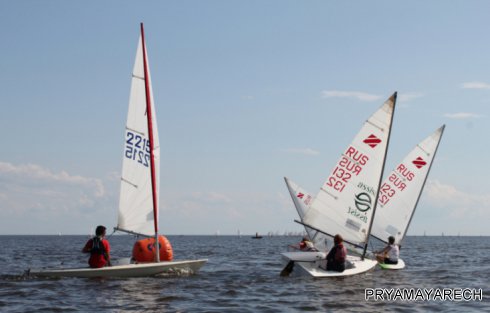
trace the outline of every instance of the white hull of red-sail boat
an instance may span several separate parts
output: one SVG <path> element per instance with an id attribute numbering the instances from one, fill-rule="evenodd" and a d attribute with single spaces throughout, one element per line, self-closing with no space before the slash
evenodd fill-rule
<path id="1" fill-rule="evenodd" d="M 325 269 L 326 265 L 325 252 L 289 252 L 287 253 L 282 253 L 283 259 L 287 261 L 292 261 L 296 264 L 293 268 L 293 272 L 296 271 L 299 273 L 306 273 L 311 276 L 317 278 L 345 277 L 364 273 L 374 269 L 378 261 L 367 259 L 361 260 L 361 258 L 356 256 L 347 256 L 347 268 L 342 272 L 332 271 L 328 271 Z"/>
<path id="2" fill-rule="evenodd" d="M 207 261 L 207 259 L 201 259 L 199 260 L 167 261 L 166 262 L 150 263 L 143 263 L 118 265 L 100 268 L 77 268 L 51 269 L 29 270 L 28 274 L 31 275 L 41 277 L 69 277 L 92 278 L 96 278 L 100 277 L 104 278 L 113 277 L 142 277 L 155 276 L 169 274 L 195 274 Z"/>

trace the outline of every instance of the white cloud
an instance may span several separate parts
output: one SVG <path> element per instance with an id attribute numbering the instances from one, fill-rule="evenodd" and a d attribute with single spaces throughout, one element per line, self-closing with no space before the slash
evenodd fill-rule
<path id="1" fill-rule="evenodd" d="M 456 113 L 447 113 L 443 116 L 452 119 L 468 119 L 479 118 L 483 117 L 483 115 L 475 114 L 476 113 L 463 112 L 460 112 Z"/>
<path id="2" fill-rule="evenodd" d="M 408 102 L 418 98 L 420 98 L 424 96 L 424 94 L 420 93 L 399 93 L 398 95 L 398 99 L 396 99 L 400 102 Z"/>
<path id="3" fill-rule="evenodd" d="M 318 155 L 321 153 L 311 148 L 290 148 L 285 150 L 286 152 L 296 154 L 301 154 L 311 156 Z"/>
<path id="4" fill-rule="evenodd" d="M 58 173 L 54 173 L 47 169 L 35 164 L 26 164 L 16 165 L 5 162 L 0 162 L 0 213 L 8 212 L 19 215 L 34 210 L 45 212 L 60 212 L 73 211 L 73 213 L 81 212 L 87 209 L 92 210 L 97 208 L 97 206 L 107 195 L 107 194 L 101 179 L 89 178 L 76 175 L 71 175 L 64 171 Z"/>
<path id="5" fill-rule="evenodd" d="M 490 84 L 487 83 L 474 81 L 475 82 L 466 82 L 461 85 L 461 88 L 466 89 L 490 89 Z"/>
<path id="6" fill-rule="evenodd" d="M 329 90 L 325 90 L 321 92 L 323 98 L 330 98 L 334 97 L 345 98 L 355 98 L 361 101 L 373 101 L 377 100 L 382 99 L 382 96 L 370 94 L 362 92 L 356 91 L 347 91 Z"/>
<path id="7" fill-rule="evenodd" d="M 456 219 L 475 218 L 479 219 L 483 218 L 486 219 L 490 218 L 490 194 L 473 194 L 458 190 L 455 186 L 444 184 L 436 180 L 432 181 L 429 181 L 426 187 L 426 199 L 431 205 L 437 208 L 443 209 L 448 212 L 449 217 Z"/>

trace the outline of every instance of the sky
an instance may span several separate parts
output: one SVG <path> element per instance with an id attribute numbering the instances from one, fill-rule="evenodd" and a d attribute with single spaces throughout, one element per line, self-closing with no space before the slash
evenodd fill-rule
<path id="1" fill-rule="evenodd" d="M 298 217 L 284 182 L 285 175 L 315 195 L 366 119 L 396 90 L 399 94 L 385 170 L 387 174 L 419 142 L 445 123 L 445 132 L 408 234 L 413 235 L 490 235 L 490 194 L 488 183 L 490 92 L 490 42 L 488 38 L 490 2 L 484 1 L 225 1 L 33 1 L 0 1 L 0 134 L 0 234 L 91 234 L 97 225 L 116 226 L 125 128 L 131 75 L 139 34 L 139 23 L 144 21 L 161 147 L 160 230 L 165 234 L 242 234 L 301 231 L 303 227 L 292 221 Z"/>

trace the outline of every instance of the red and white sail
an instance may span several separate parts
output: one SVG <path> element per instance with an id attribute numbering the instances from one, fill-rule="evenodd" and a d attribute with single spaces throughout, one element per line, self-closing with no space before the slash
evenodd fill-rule
<path id="1" fill-rule="evenodd" d="M 340 234 L 346 242 L 362 247 L 366 245 L 369 235 L 377 197 L 377 193 L 383 172 L 396 99 L 396 92 L 366 121 L 360 131 L 355 137 L 353 141 L 343 152 L 340 158 L 303 217 L 303 221 L 305 225 L 331 235 Z"/>
<path id="2" fill-rule="evenodd" d="M 138 45 L 135 62 L 132 74 L 131 88 L 125 136 L 118 220 L 117 229 L 150 236 L 154 235 L 158 229 L 158 200 L 160 180 L 160 149 L 149 66 L 144 43 L 143 28 Z"/>
<path id="3" fill-rule="evenodd" d="M 422 192 L 441 139 L 444 131 L 445 126 L 443 125 L 432 134 L 421 142 L 405 157 L 401 163 L 397 165 L 381 185 L 376 216 L 371 234 L 377 238 L 386 242 L 389 236 L 395 237 L 395 243 L 400 245 L 406 233 Z"/>

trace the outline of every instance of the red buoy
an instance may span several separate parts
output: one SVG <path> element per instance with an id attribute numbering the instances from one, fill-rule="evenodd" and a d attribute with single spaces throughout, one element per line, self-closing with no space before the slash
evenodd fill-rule
<path id="1" fill-rule="evenodd" d="M 134 260 L 139 263 L 155 262 L 156 256 L 155 237 L 150 237 L 152 238 L 148 238 L 136 241 L 133 247 L 133 251 L 132 256 Z M 170 242 L 165 236 L 159 235 L 160 261 L 171 261 L 173 258 L 173 251 Z"/>

